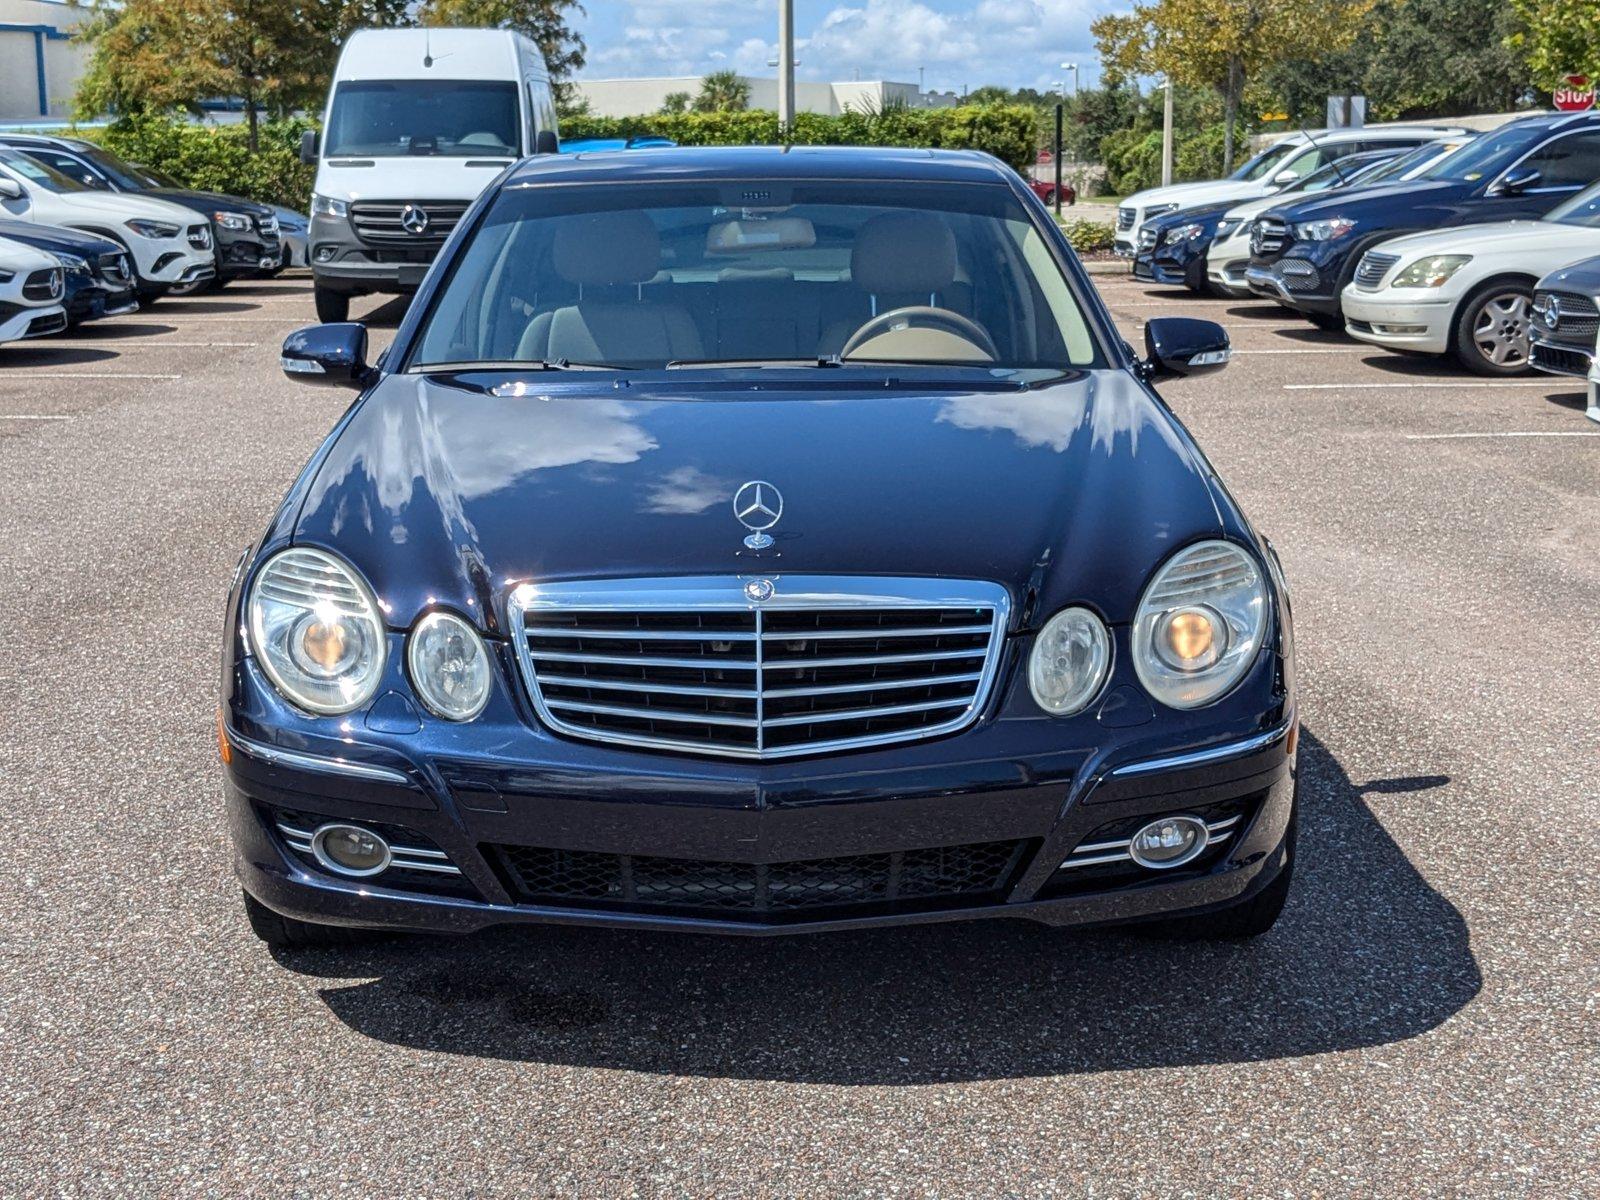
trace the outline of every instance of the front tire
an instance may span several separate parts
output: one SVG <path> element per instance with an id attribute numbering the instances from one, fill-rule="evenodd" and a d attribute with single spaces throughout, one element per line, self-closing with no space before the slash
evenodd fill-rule
<path id="1" fill-rule="evenodd" d="M 1341 313 L 1328 313 L 1312 312 L 1304 314 L 1309 321 L 1318 329 L 1328 332 L 1343 332 L 1345 328 L 1345 320 Z"/>
<path id="2" fill-rule="evenodd" d="M 314 289 L 314 300 L 317 319 L 324 323 L 335 323 L 348 321 L 351 298 L 349 294 L 317 286 Z"/>
<path id="3" fill-rule="evenodd" d="M 1485 288 L 1468 299 L 1458 314 L 1452 339 L 1454 356 L 1461 365 L 1476 374 L 1499 377 L 1518 375 L 1529 371 L 1529 334 L 1532 288 L 1524 282 L 1504 281 Z"/>
<path id="4" fill-rule="evenodd" d="M 243 893 L 243 901 L 246 915 L 252 930 L 261 941 L 270 947 L 286 949 L 319 946 L 339 946 L 355 944 L 372 936 L 366 931 L 339 926 L 322 925 L 283 916 L 266 907 L 247 893 Z"/>

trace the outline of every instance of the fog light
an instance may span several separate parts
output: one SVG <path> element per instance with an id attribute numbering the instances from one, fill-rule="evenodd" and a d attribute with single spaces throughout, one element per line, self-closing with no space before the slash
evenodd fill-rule
<path id="1" fill-rule="evenodd" d="M 351 877 L 367 877 L 381 873 L 389 866 L 391 857 L 388 843 L 376 833 L 355 825 L 332 823 L 320 826 L 314 833 L 311 844 L 313 855 L 322 866 L 335 873 Z"/>
<path id="2" fill-rule="evenodd" d="M 1209 831 L 1205 823 L 1196 817 L 1186 815 L 1165 816 L 1144 826 L 1133 836 L 1129 849 L 1130 857 L 1140 865 L 1150 869 L 1168 869 L 1182 865 L 1192 860 L 1205 849 L 1209 841 Z"/>
<path id="3" fill-rule="evenodd" d="M 1385 324 L 1373 323 L 1373 327 L 1376 332 L 1391 336 L 1419 336 L 1427 333 L 1427 326 L 1423 325 L 1399 324 Z"/>
<path id="4" fill-rule="evenodd" d="M 319 262 L 327 262 L 332 260 L 336 251 L 334 247 L 330 246 L 319 246 L 315 252 L 315 259 Z"/>

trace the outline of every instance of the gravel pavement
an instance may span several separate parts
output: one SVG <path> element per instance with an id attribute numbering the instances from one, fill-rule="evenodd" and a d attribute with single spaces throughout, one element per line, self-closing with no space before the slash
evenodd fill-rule
<path id="1" fill-rule="evenodd" d="M 233 565 L 345 403 L 342 395 L 291 385 L 277 370 L 277 343 L 312 317 L 308 280 L 291 278 L 168 303 L 52 341 L 0 348 L 0 579 L 7 583 L 0 658 L 0 1196 L 523 1196 L 542 1195 L 1590 1197 L 1600 1193 L 1600 836 L 1600 428 L 1582 419 L 1580 395 L 1548 378 L 1481 385 L 1434 363 L 1361 348 L 1256 304 L 1201 300 L 1097 278 L 1132 342 L 1145 318 L 1177 312 L 1223 320 L 1240 353 L 1226 372 L 1164 389 L 1257 523 L 1279 545 L 1296 597 L 1304 721 L 1301 866 L 1284 920 L 1253 945 L 1180 945 L 1119 932 L 1065 933 L 1000 922 L 767 941 L 558 929 L 385 942 L 352 950 L 268 954 L 245 927 L 223 833 L 213 727 L 221 603 Z"/>

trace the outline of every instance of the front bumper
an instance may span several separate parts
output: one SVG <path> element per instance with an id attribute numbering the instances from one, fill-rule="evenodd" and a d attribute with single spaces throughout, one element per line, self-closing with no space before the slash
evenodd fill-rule
<path id="1" fill-rule="evenodd" d="M 1449 352 L 1456 301 L 1456 297 L 1432 295 L 1428 300 L 1399 301 L 1381 298 L 1385 293 L 1364 292 L 1350 284 L 1342 293 L 1342 310 L 1346 320 L 1346 332 L 1358 340 L 1387 348 L 1439 355 Z"/>
<path id="2" fill-rule="evenodd" d="M 1142 281 L 1174 286 L 1182 286 L 1197 290 L 1204 284 L 1204 273 L 1205 261 L 1203 255 L 1174 253 L 1171 247 L 1161 246 L 1153 252 L 1143 251 L 1134 258 L 1133 277 Z"/>
<path id="3" fill-rule="evenodd" d="M 19 306 L 0 302 L 0 343 L 50 335 L 61 332 L 67 325 L 67 315 L 64 307 L 59 304 L 48 306 Z"/>
<path id="4" fill-rule="evenodd" d="M 405 294 L 415 291 L 421 284 L 439 249 L 438 245 L 382 247 L 370 246 L 358 237 L 348 219 L 317 214 L 312 217 L 306 251 L 316 287 L 352 294 L 382 293 Z"/>
<path id="5" fill-rule="evenodd" d="M 236 233 L 230 231 L 217 234 L 217 268 L 219 276 L 225 280 L 256 277 L 276 271 L 282 266 L 285 250 L 278 237 L 264 235 L 258 232 Z"/>

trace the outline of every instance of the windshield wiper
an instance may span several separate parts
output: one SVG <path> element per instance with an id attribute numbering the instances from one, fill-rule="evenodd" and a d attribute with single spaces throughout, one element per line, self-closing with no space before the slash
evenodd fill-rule
<path id="1" fill-rule="evenodd" d="M 410 369 L 414 373 L 434 373 L 493 370 L 544 371 L 634 370 L 635 368 L 608 363 L 584 362 L 561 358 L 554 360 L 462 360 L 420 364 Z"/>
<path id="2" fill-rule="evenodd" d="M 699 368 L 714 368 L 731 369 L 777 367 L 803 368 L 808 369 L 841 367 L 845 365 L 838 355 L 809 358 L 737 359 L 689 359 L 671 360 L 666 363 L 666 369 Z"/>

